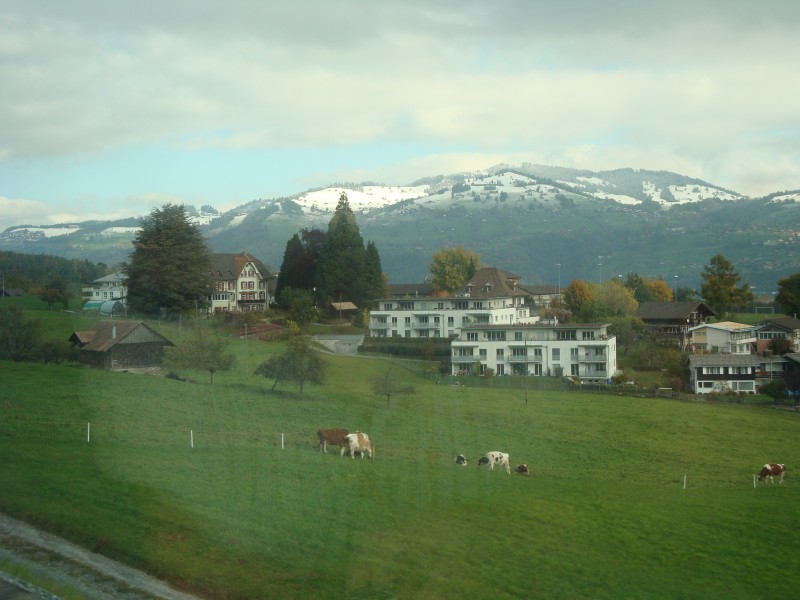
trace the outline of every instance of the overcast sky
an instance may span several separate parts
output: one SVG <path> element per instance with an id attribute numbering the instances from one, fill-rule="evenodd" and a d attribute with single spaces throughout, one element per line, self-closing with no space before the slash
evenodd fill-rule
<path id="1" fill-rule="evenodd" d="M 286 196 L 335 182 L 369 180 L 396 186 L 421 177 L 526 162 L 599 170 L 627 167 L 676 171 L 751 196 L 800 187 L 800 1 L 496 0 L 295 0 L 291 2 L 224 0 L 93 1 L 0 0 L 0 227 L 140 215 L 171 201 L 228 209 L 256 198 Z"/>

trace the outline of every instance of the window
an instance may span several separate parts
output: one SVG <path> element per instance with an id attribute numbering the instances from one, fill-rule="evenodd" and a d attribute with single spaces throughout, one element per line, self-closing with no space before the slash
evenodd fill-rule
<path id="1" fill-rule="evenodd" d="M 577 340 L 576 330 L 556 330 L 556 340 Z"/>
<path id="2" fill-rule="evenodd" d="M 526 357 L 527 355 L 527 348 L 523 347 L 522 348 L 516 347 L 512 349 L 512 356 L 515 357 Z"/>
<path id="3" fill-rule="evenodd" d="M 485 335 L 486 339 L 490 341 L 506 341 L 506 331 L 487 331 Z"/>
<path id="4" fill-rule="evenodd" d="M 496 352 L 496 360 L 501 361 L 504 359 L 504 349 L 497 349 Z"/>
<path id="5" fill-rule="evenodd" d="M 514 332 L 514 340 L 517 341 L 523 341 L 523 332 L 517 331 L 518 332 Z"/>
<path id="6" fill-rule="evenodd" d="M 593 331 L 583 331 L 582 334 L 582 339 L 585 340 L 594 340 L 595 338 L 595 332 Z"/>
<path id="7" fill-rule="evenodd" d="M 709 374 L 721 374 L 721 367 L 705 367 L 704 369 L 704 373 Z"/>
<path id="8" fill-rule="evenodd" d="M 538 348 L 534 348 L 534 353 L 533 351 L 534 359 L 541 361 L 542 359 L 543 354 L 542 352 L 542 348 L 536 347 Z"/>
<path id="9" fill-rule="evenodd" d="M 486 360 L 487 354 L 487 350 L 485 349 L 480 349 L 479 351 L 479 355 L 481 359 Z"/>
<path id="10" fill-rule="evenodd" d="M 477 341 L 478 339 L 478 333 L 476 332 L 467 332 L 467 341 Z"/>
<path id="11" fill-rule="evenodd" d="M 578 348 L 571 348 L 570 350 L 570 354 L 571 360 L 576 361 L 579 359 L 579 352 Z"/>
<path id="12" fill-rule="evenodd" d="M 537 363 L 533 365 L 533 375 L 536 376 L 541 376 L 542 374 L 542 365 L 539 363 Z"/>
<path id="13" fill-rule="evenodd" d="M 560 348 L 553 348 L 552 351 L 552 360 L 555 361 L 560 361 Z"/>

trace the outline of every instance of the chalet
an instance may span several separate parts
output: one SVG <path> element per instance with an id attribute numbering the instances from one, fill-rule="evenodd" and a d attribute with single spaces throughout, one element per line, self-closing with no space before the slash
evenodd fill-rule
<path id="1" fill-rule="evenodd" d="M 249 253 L 243 252 L 235 254 L 211 254 L 212 260 L 209 275 L 213 292 L 209 298 L 209 313 L 262 311 L 266 310 L 272 302 L 272 295 L 276 278 L 267 266 Z"/>
<path id="2" fill-rule="evenodd" d="M 684 349 L 689 342 L 689 329 L 705 323 L 716 314 L 702 302 L 696 301 L 689 301 L 685 302 L 643 302 L 634 315 L 644 322 L 646 332 L 658 340 L 665 341 L 670 341 L 679 345 Z"/>
<path id="3" fill-rule="evenodd" d="M 538 307 L 549 307 L 554 299 L 558 298 L 560 294 L 559 286 L 547 284 L 541 284 L 539 285 L 525 285 L 524 288 L 530 295 L 530 297 L 534 305 Z"/>
<path id="4" fill-rule="evenodd" d="M 757 335 L 759 347 L 759 352 L 768 349 L 769 344 L 774 340 L 785 340 L 788 345 L 788 350 L 793 353 L 800 353 L 800 320 L 792 317 L 777 317 L 764 320 L 758 323 Z"/>
<path id="5" fill-rule="evenodd" d="M 735 392 L 752 394 L 756 393 L 756 382 L 757 372 L 761 367 L 761 357 L 750 354 L 695 354 L 689 356 L 690 380 L 692 391 L 696 394 L 722 393 Z"/>
<path id="6" fill-rule="evenodd" d="M 74 332 L 68 340 L 80 349 L 79 361 L 89 366 L 109 370 L 161 366 L 165 347 L 174 346 L 172 342 L 155 331 L 141 321 L 106 320 L 97 322 L 92 330 Z"/>

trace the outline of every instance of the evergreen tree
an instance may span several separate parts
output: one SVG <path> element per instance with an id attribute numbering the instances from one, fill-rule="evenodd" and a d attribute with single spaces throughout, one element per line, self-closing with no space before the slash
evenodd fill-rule
<path id="1" fill-rule="evenodd" d="M 386 297 L 386 283 L 382 269 L 380 257 L 376 246 L 373 241 L 369 241 L 366 248 L 364 281 L 365 283 L 365 297 L 368 301 Z"/>
<path id="2" fill-rule="evenodd" d="M 130 263 L 123 265 L 122 270 L 128 279 L 128 301 L 131 309 L 148 314 L 161 314 L 172 316 L 207 306 L 210 290 L 209 283 L 210 254 L 197 226 L 189 220 L 183 206 L 168 204 L 159 209 L 154 209 L 149 216 L 142 219 L 142 226 L 132 242 L 134 249 L 130 256 Z"/>
<path id="3" fill-rule="evenodd" d="M 275 295 L 280 300 L 282 291 L 288 288 L 311 291 L 316 283 L 316 273 L 319 260 L 326 234 L 318 229 L 303 229 L 299 234 L 295 234 L 287 243 L 282 264 L 279 272 Z"/>
<path id="4" fill-rule="evenodd" d="M 800 273 L 795 273 L 778 281 L 778 293 L 775 299 L 780 306 L 783 312 L 789 315 L 795 315 L 800 314 Z"/>
<path id="5" fill-rule="evenodd" d="M 752 301 L 752 293 L 747 284 L 737 288 L 740 276 L 731 263 L 723 256 L 718 254 L 710 259 L 709 264 L 705 266 L 701 274 L 704 281 L 701 285 L 701 294 L 707 304 L 718 316 L 722 316 L 736 306 L 745 306 Z"/>
<path id="6" fill-rule="evenodd" d="M 342 192 L 334 215 L 329 223 L 328 229 L 319 259 L 316 277 L 319 297 L 328 301 L 350 301 L 362 309 L 366 299 L 365 293 L 366 253 L 361 235 L 354 215 L 350 207 L 347 195 Z"/>

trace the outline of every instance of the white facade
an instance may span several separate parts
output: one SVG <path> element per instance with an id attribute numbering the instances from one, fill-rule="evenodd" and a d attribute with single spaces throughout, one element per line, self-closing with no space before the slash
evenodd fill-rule
<path id="1" fill-rule="evenodd" d="M 460 338 L 452 341 L 452 375 L 474 374 L 478 367 L 481 375 L 489 368 L 497 375 L 561 376 L 572 376 L 583 382 L 605 382 L 616 373 L 616 337 L 608 334 L 608 324 L 558 324 L 554 322 L 529 324 L 519 323 L 512 325 L 490 324 L 470 325 L 462 329 Z"/>
<path id="2" fill-rule="evenodd" d="M 474 299 L 467 297 L 454 297 L 438 298 L 424 297 L 426 298 L 386 299 L 378 301 L 378 308 L 370 312 L 369 327 L 369 335 L 376 337 L 437 337 L 446 338 L 456 336 L 463 327 L 474 324 L 509 325 L 519 323 L 534 323 L 539 318 L 530 314 L 529 307 L 524 305 L 522 297 L 511 297 Z"/>
<path id="3" fill-rule="evenodd" d="M 689 341 L 694 352 L 705 352 L 729 354 L 752 354 L 757 339 L 755 326 L 731 322 L 719 322 L 717 323 L 700 325 L 689 329 Z"/>
<path id="4" fill-rule="evenodd" d="M 91 283 L 91 287 L 82 288 L 83 297 L 85 302 L 103 302 L 113 300 L 117 300 L 125 304 L 127 299 L 127 278 L 121 273 L 114 273 L 95 280 Z"/>
<path id="5" fill-rule="evenodd" d="M 270 301 L 268 281 L 273 278 L 268 269 L 257 259 L 246 253 L 238 254 L 213 254 L 212 258 L 214 263 L 210 273 L 212 292 L 209 298 L 209 313 L 223 312 L 236 312 L 263 311 L 268 308 Z"/>

